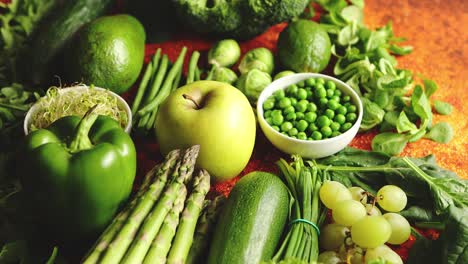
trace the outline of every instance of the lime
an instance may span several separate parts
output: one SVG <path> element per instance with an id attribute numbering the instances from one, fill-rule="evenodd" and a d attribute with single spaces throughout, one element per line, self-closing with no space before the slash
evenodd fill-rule
<path id="1" fill-rule="evenodd" d="M 129 15 L 121 14 L 101 17 L 84 26 L 77 34 L 71 43 L 71 47 L 66 51 L 67 59 L 67 75 L 70 81 L 84 82 L 87 84 L 93 84 L 99 87 L 105 88 L 120 94 L 126 92 L 133 84 L 137 79 L 143 66 L 146 34 L 144 29 L 140 22 L 135 18 Z"/>
<path id="2" fill-rule="evenodd" d="M 277 46 L 279 59 L 283 67 L 298 72 L 319 72 L 325 69 L 329 62 L 331 55 L 331 43 L 327 32 L 318 24 L 309 20 L 300 19 L 291 23 L 280 33 Z"/>

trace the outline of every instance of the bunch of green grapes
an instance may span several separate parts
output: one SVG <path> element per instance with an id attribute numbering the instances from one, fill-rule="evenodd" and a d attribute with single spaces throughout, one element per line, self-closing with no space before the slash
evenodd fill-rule
<path id="1" fill-rule="evenodd" d="M 362 188 L 355 186 L 347 188 L 339 182 L 333 181 L 327 181 L 322 186 L 319 192 L 321 201 L 327 208 L 331 209 L 333 222 L 322 228 L 320 238 L 320 246 L 323 251 L 319 257 L 318 261 L 326 264 L 348 262 L 355 264 L 365 263 L 380 258 L 391 263 L 403 263 L 399 255 L 385 244 L 399 245 L 408 240 L 411 230 L 409 222 L 402 216 L 397 213 L 404 209 L 407 203 L 407 196 L 402 189 L 394 185 L 387 185 L 378 190 L 377 195 L 373 196 Z"/>

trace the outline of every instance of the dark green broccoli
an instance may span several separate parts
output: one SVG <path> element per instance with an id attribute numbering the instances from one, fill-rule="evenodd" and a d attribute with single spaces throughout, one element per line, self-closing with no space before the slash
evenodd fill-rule
<path id="1" fill-rule="evenodd" d="M 288 21 L 294 17 L 302 13 L 310 0 L 173 0 L 176 8 L 179 20 L 187 26 L 198 32 L 205 33 L 210 33 L 240 39 L 247 39 L 255 36 L 265 31 L 270 26 L 284 21 Z"/>

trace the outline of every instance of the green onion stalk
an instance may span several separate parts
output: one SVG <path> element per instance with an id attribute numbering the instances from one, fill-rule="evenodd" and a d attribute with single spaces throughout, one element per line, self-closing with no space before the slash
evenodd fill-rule
<path id="1" fill-rule="evenodd" d="M 284 159 L 280 159 L 277 164 L 281 172 L 281 176 L 288 188 L 293 201 L 290 214 L 289 225 L 289 229 L 282 243 L 273 258 L 274 263 L 283 260 L 295 260 L 310 263 L 317 261 L 319 253 L 319 244 L 318 239 L 320 227 L 324 222 L 327 210 L 319 201 L 319 190 L 327 174 L 318 170 L 313 161 L 305 164 L 300 156 L 293 156 L 294 161 L 289 165 Z"/>

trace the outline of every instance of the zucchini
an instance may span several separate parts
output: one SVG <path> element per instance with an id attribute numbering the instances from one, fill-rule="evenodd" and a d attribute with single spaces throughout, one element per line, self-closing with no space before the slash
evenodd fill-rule
<path id="1" fill-rule="evenodd" d="M 48 72 L 52 66 L 52 62 L 75 33 L 82 25 L 91 21 L 105 13 L 110 5 L 115 1 L 109 0 L 66 0 L 61 4 L 57 4 L 51 12 L 50 16 L 44 18 L 33 35 L 28 50 L 21 56 L 21 61 L 18 65 L 22 80 L 26 82 L 30 82 L 34 84 L 40 84 L 47 80 L 50 82 L 49 78 L 56 74 Z"/>
<path id="2" fill-rule="evenodd" d="M 211 243 L 208 260 L 208 264 L 257 264 L 263 261 L 267 261 L 271 259 L 276 249 L 284 228 L 287 218 L 289 210 L 289 199 L 287 187 L 283 183 L 276 175 L 264 172 L 252 172 L 241 178 L 232 190 L 222 210 L 215 229 Z"/>

